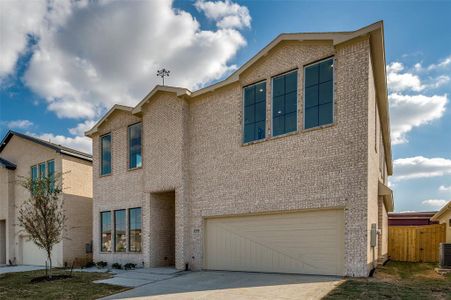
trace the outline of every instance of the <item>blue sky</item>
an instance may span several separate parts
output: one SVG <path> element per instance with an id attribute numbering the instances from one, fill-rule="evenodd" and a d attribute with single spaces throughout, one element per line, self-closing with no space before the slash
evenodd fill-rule
<path id="1" fill-rule="evenodd" d="M 172 72 L 167 84 L 186 86 L 195 89 L 220 79 L 244 63 L 280 33 L 286 32 L 335 31 L 354 30 L 380 20 L 384 20 L 386 55 L 389 77 L 393 148 L 396 175 L 389 180 L 394 191 L 397 211 L 411 211 L 436 210 L 451 198 L 451 113 L 449 109 L 451 90 L 451 2 L 441 1 L 361 1 L 357 2 L 325 1 L 227 1 L 222 3 L 205 1 L 168 1 L 136 2 L 132 5 L 125 1 L 100 3 L 79 1 L 76 5 L 63 1 L 56 3 L 43 1 L 0 2 L 0 21 L 7 26 L 0 33 L 0 130 L 2 137 L 10 128 L 84 150 L 89 149 L 89 141 L 81 135 L 115 102 L 134 105 L 158 82 L 154 72 L 161 66 L 169 67 Z M 25 26 L 22 21 L 24 15 L 27 21 Z"/>

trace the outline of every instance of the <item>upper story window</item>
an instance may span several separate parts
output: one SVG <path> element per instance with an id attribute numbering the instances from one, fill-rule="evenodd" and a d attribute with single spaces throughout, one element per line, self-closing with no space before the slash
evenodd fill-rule
<path id="1" fill-rule="evenodd" d="M 266 123 L 266 81 L 264 81 L 244 88 L 244 129 L 243 142 L 245 143 L 266 138 L 265 137 Z"/>
<path id="2" fill-rule="evenodd" d="M 100 138 L 101 150 L 101 175 L 106 175 L 111 173 L 111 134 L 106 134 L 108 135 L 105 135 Z"/>
<path id="3" fill-rule="evenodd" d="M 37 166 L 39 166 L 39 178 L 42 178 L 46 176 L 46 165 L 44 161 L 43 163 L 41 163 Z"/>
<path id="4" fill-rule="evenodd" d="M 305 129 L 317 127 L 324 125 L 333 123 L 333 58 L 328 59 L 305 67 L 305 101 L 304 105 L 305 109 L 304 120 L 304 127 Z"/>
<path id="5" fill-rule="evenodd" d="M 128 139 L 129 165 L 129 169 L 139 168 L 142 167 L 142 123 L 138 123 L 128 127 Z"/>
<path id="6" fill-rule="evenodd" d="M 273 97 L 272 110 L 272 126 L 273 136 L 276 136 L 288 133 L 297 130 L 297 70 L 272 78 L 272 93 Z"/>
<path id="7" fill-rule="evenodd" d="M 38 177 L 38 169 L 36 165 L 35 165 L 31 167 L 31 177 L 34 182 Z"/>

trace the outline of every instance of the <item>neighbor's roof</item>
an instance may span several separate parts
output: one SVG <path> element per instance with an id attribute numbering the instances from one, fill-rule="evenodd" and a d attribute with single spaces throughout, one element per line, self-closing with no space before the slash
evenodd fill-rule
<path id="1" fill-rule="evenodd" d="M 437 212 L 431 219 L 433 221 L 439 221 L 440 217 L 444 214 L 449 210 L 451 210 L 451 201 L 447 201 L 449 202 Z"/>
<path id="2" fill-rule="evenodd" d="M 388 218 L 391 219 L 429 219 L 437 213 L 437 211 L 433 211 L 431 212 L 406 212 L 392 213 L 388 213 Z"/>
<path id="3" fill-rule="evenodd" d="M 0 167 L 3 167 L 7 169 L 14 170 L 16 169 L 16 165 L 8 161 L 7 160 L 0 157 Z"/>
<path id="4" fill-rule="evenodd" d="M 376 90 L 376 96 L 381 119 L 384 147 L 387 164 L 388 174 L 392 175 L 393 171 L 390 132 L 390 125 L 388 105 L 388 98 L 385 66 L 386 66 L 384 41 L 383 22 L 380 21 L 357 30 L 348 32 L 328 32 L 306 33 L 283 33 L 278 36 L 258 53 L 228 77 L 221 81 L 196 91 L 192 92 L 184 88 L 164 86 L 157 85 L 136 107 L 130 111 L 134 114 L 139 114 L 143 105 L 153 97 L 159 91 L 176 93 L 179 96 L 191 98 L 204 94 L 238 81 L 241 74 L 261 58 L 265 56 L 276 46 L 284 41 L 331 41 L 334 46 L 362 37 L 368 37 L 370 41 L 371 52 Z M 86 136 L 91 136 L 98 131 L 98 129 L 106 118 L 104 117 L 90 130 L 86 132 Z M 116 109 L 121 109 L 116 105 L 105 115 L 108 116 Z"/>
<path id="5" fill-rule="evenodd" d="M 89 161 L 92 161 L 92 155 L 76 150 L 71 148 L 56 144 L 34 137 L 21 133 L 10 130 L 3 139 L 0 144 L 0 154 L 14 135 L 33 142 L 37 144 L 41 145 L 54 150 L 59 153 L 78 158 Z"/>

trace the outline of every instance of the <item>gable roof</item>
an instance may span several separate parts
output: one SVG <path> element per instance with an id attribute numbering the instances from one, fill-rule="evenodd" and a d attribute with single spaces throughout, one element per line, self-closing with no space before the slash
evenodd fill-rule
<path id="1" fill-rule="evenodd" d="M 7 160 L 0 157 L 0 167 L 3 167 L 7 169 L 14 170 L 16 169 L 16 165 L 8 161 Z"/>
<path id="2" fill-rule="evenodd" d="M 89 137 L 93 134 L 98 131 L 98 129 L 109 117 L 112 113 L 118 110 L 132 113 L 133 107 L 123 105 L 115 104 L 91 129 L 85 132 L 85 135 Z"/>
<path id="3" fill-rule="evenodd" d="M 443 207 L 433 216 L 432 216 L 431 220 L 434 221 L 439 221 L 440 217 L 444 214 L 449 210 L 451 211 L 451 201 L 447 201 L 449 202 Z"/>
<path id="4" fill-rule="evenodd" d="M 88 161 L 92 161 L 92 155 L 76 150 L 71 148 L 56 144 L 34 137 L 21 133 L 10 130 L 3 139 L 0 144 L 0 154 L 14 135 L 48 148 L 54 150 L 59 153 L 74 157 Z"/>
<path id="5" fill-rule="evenodd" d="M 393 169 L 390 130 L 390 124 L 388 102 L 388 97 L 386 75 L 386 68 L 383 21 L 380 21 L 354 31 L 344 32 L 327 32 L 305 33 L 283 33 L 278 36 L 265 47 L 233 73 L 225 79 L 216 83 L 193 92 L 191 92 L 187 89 L 178 87 L 162 86 L 158 85 L 135 106 L 132 110 L 133 115 L 141 113 L 142 106 L 154 96 L 159 91 L 173 92 L 180 96 L 191 98 L 204 94 L 238 81 L 241 74 L 261 58 L 265 56 L 275 47 L 283 41 L 330 41 L 335 46 L 363 37 L 368 37 L 370 40 L 370 48 L 375 82 L 377 103 L 381 122 L 384 150 L 387 166 L 387 171 L 388 175 L 393 175 Z M 90 136 L 97 131 L 99 127 L 104 121 L 105 116 L 90 130 L 84 134 Z M 113 112 L 116 105 L 107 113 L 106 117 Z"/>

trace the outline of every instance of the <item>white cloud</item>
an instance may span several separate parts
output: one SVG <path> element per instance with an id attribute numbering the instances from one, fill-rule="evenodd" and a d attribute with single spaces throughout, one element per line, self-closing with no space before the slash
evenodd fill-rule
<path id="1" fill-rule="evenodd" d="M 451 186 L 446 186 L 442 185 L 439 187 L 439 191 L 444 192 L 446 192 L 451 191 Z"/>
<path id="2" fill-rule="evenodd" d="M 33 1 L 43 3 L 49 8 L 44 13 L 40 12 L 41 20 L 20 31 L 15 30 L 24 21 L 24 11 L 8 20 L 7 32 L 15 31 L 24 42 L 30 32 L 37 36 L 37 43 L 30 49 L 32 56 L 24 77 L 26 85 L 46 100 L 48 109 L 56 113 L 59 118 L 77 118 L 94 119 L 115 103 L 134 105 L 152 89 L 155 84 L 161 83 L 161 79 L 156 76 L 156 71 L 162 67 L 171 69 L 171 76 L 165 81 L 170 85 L 183 86 L 192 89 L 196 89 L 221 78 L 237 67 L 229 62 L 246 43 L 239 29 L 250 26 L 251 19 L 247 8 L 229 1 L 205 2 L 197 2 L 203 12 L 216 21 L 217 29 L 203 30 L 197 20 L 190 13 L 173 8 L 171 0 L 141 1 L 42 1 Z M 15 47 L 13 43 L 6 43 L 5 51 L 15 53 L 9 61 L 17 62 L 17 56 L 25 47 L 25 42 Z M 3 11 L 11 11 L 14 3 L 9 1 L 2 4 Z M 12 67 L 8 66 L 4 72 L 11 72 Z"/>
<path id="3" fill-rule="evenodd" d="M 432 64 L 427 67 L 427 70 L 434 70 L 443 68 L 447 68 L 447 67 L 451 66 L 451 55 L 443 59 L 437 64 Z"/>
<path id="4" fill-rule="evenodd" d="M 407 90 L 420 91 L 426 87 L 421 83 L 420 77 L 416 75 L 408 72 L 399 73 L 404 70 L 404 65 L 399 62 L 394 62 L 387 66 L 387 81 L 389 90 L 393 92 L 399 92 Z"/>
<path id="5" fill-rule="evenodd" d="M 251 23 L 251 17 L 247 8 L 248 7 L 241 6 L 228 0 L 224 1 L 209 1 L 197 0 L 195 3 L 195 7 L 200 11 L 204 12 L 207 18 L 214 20 L 218 28 L 239 28 L 250 27 Z"/>
<path id="6" fill-rule="evenodd" d="M 421 156 L 415 156 L 417 157 L 402 158 L 394 160 L 393 164 L 394 166 L 394 172 L 395 176 L 391 177 L 396 181 L 421 178 L 438 177 L 436 176 L 451 175 L 451 160 L 444 158 L 428 158 Z"/>
<path id="7" fill-rule="evenodd" d="M 51 133 L 38 134 L 30 133 L 26 133 L 28 134 L 53 143 L 55 144 L 62 145 L 68 147 L 87 153 L 92 153 L 92 146 L 91 139 L 82 136 L 68 137 L 61 135 L 55 135 Z"/>
<path id="8" fill-rule="evenodd" d="M 7 122 L 6 121 L 6 126 L 10 129 L 25 129 L 30 127 L 33 126 L 33 122 L 32 122 L 28 120 L 15 120 Z"/>
<path id="9" fill-rule="evenodd" d="M 69 129 L 69 132 L 73 135 L 80 136 L 84 136 L 85 132 L 91 129 L 97 122 L 95 121 L 89 120 L 84 121 L 86 122 L 80 123 L 75 127 Z"/>
<path id="10" fill-rule="evenodd" d="M 37 34 L 46 11 L 46 1 L 11 0 L 0 0 L 0 20 L 1 24 L 0 35 L 0 78 L 13 73 L 19 56 L 25 51 L 28 41 L 28 34 L 32 35 Z"/>
<path id="11" fill-rule="evenodd" d="M 422 201 L 422 204 L 433 208 L 435 209 L 439 209 L 448 203 L 449 200 L 433 199 L 430 199 Z"/>
<path id="12" fill-rule="evenodd" d="M 448 100 L 447 95 L 435 95 L 431 96 L 421 95 L 404 95 L 396 93 L 389 94 L 391 121 L 391 126 L 392 140 L 393 144 L 399 144 L 407 142 L 406 134 L 416 127 L 422 126 L 442 117 Z"/>

